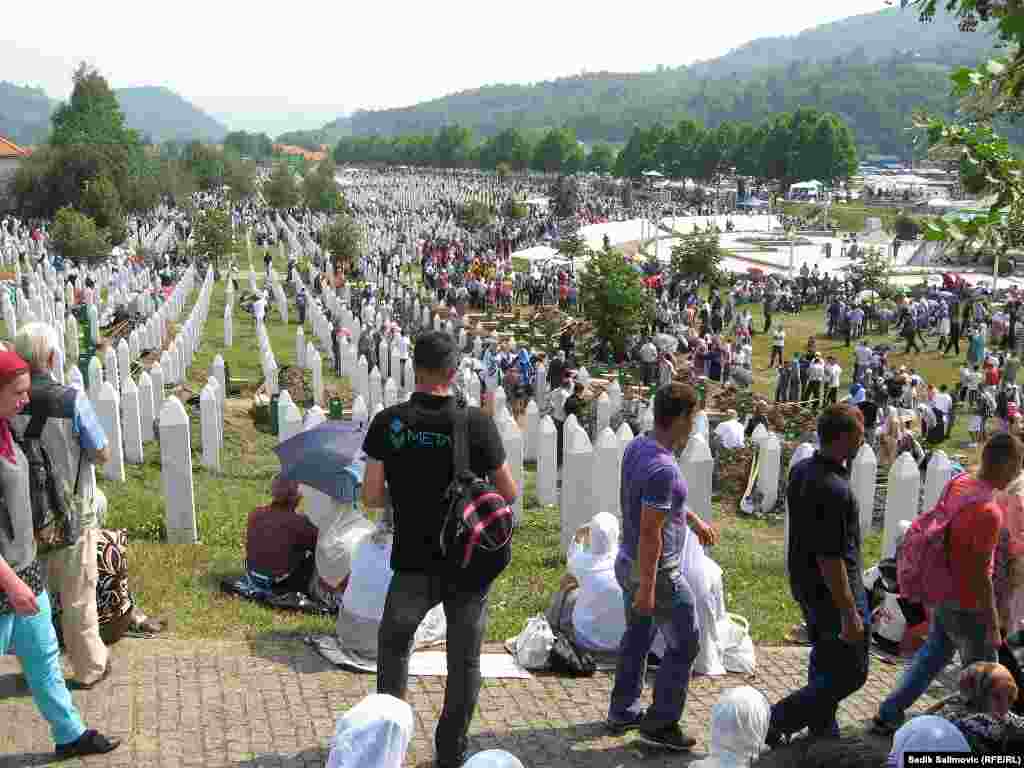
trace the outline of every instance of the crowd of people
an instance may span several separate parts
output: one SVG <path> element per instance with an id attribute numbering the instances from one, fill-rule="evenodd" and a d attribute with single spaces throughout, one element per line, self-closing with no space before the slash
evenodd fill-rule
<path id="1" fill-rule="evenodd" d="M 865 441 L 876 444 L 883 466 L 909 450 L 919 462 L 948 435 L 958 412 L 972 408 L 971 431 L 982 452 L 979 471 L 958 473 L 948 488 L 961 514 L 949 524 L 953 591 L 932 609 L 927 640 L 872 724 L 876 733 L 893 736 L 891 760 L 917 749 L 995 754 L 1024 746 L 1024 723 L 1015 712 L 1020 675 L 1004 654 L 1016 617 L 1013 600 L 1024 531 L 1005 510 L 1021 508 L 1022 424 L 1016 374 L 1024 336 L 1017 301 L 998 308 L 962 287 L 882 306 L 863 295 L 859 280 L 842 281 L 805 266 L 794 278 L 743 276 L 718 291 L 668 272 L 650 284 L 655 324 L 617 353 L 600 337 L 592 350 L 579 350 L 571 322 L 545 350 L 493 334 L 461 347 L 455 341 L 469 309 L 555 302 L 572 314 L 576 285 L 571 263 L 523 273 L 512 269 L 514 251 L 557 238 L 564 227 L 626 218 L 631 212 L 614 196 L 583 188 L 574 222 L 533 206 L 519 219 L 505 213 L 508 201 L 547 190 L 442 174 L 369 172 L 345 192 L 366 241 L 366 253 L 348 276 L 334 271 L 320 239 L 329 217 L 302 209 L 275 212 L 255 201 L 231 205 L 231 220 L 264 247 L 283 243 L 290 255 L 287 281 L 294 282 L 300 257 L 310 260 L 309 293 L 294 291 L 299 318 L 317 300 L 335 329 L 330 358 L 340 367 L 343 322 L 329 314 L 327 294 L 343 290 L 367 324 L 358 351 L 374 367 L 382 340 L 413 364 L 416 385 L 409 402 L 383 409 L 368 427 L 346 508 L 331 512 L 351 529 L 343 564 L 320 559 L 321 522 L 302 517 L 299 487 L 276 479 L 269 503 L 248 518 L 246 578 L 261 588 L 301 591 L 336 605 L 339 637 L 373 663 L 378 692 L 340 718 L 329 765 L 400 765 L 414 725 L 407 698 L 409 660 L 422 620 L 443 610 L 449 677 L 435 739 L 436 766 L 516 766 L 508 753 L 469 755 L 468 734 L 480 690 L 480 660 L 493 578 L 453 570 L 440 544 L 460 430 L 465 429 L 468 470 L 510 506 L 520 494 L 493 418 L 467 405 L 466 376 L 478 376 L 484 408 L 500 387 L 517 413 L 535 392 L 537 364 L 546 365 L 549 398 L 539 405 L 559 430 L 583 408 L 585 387 L 572 372 L 591 360 L 636 366 L 651 391 L 653 426 L 626 445 L 621 468 L 620 520 L 596 517 L 572 569 L 577 594 L 568 621 L 580 646 L 617 655 L 606 725 L 615 735 L 635 731 L 648 745 L 678 751 L 692 750 L 697 738 L 681 729 L 692 670 L 701 650 L 702 598 L 688 569 L 719 537 L 716 527 L 693 513 L 676 456 L 707 423 L 699 390 L 676 379 L 681 364 L 699 377 L 749 388 L 755 380 L 754 338 L 767 336 L 778 401 L 809 403 L 819 411 L 815 455 L 793 467 L 788 484 L 790 585 L 812 647 L 806 686 L 773 704 L 749 686 L 727 690 L 712 710 L 709 767 L 787 754 L 793 766 L 828 747 L 834 760 L 886 759 L 870 740 L 838 740 L 837 707 L 868 680 L 872 617 L 864 584 L 859 515 L 849 483 L 848 465 Z M 50 376 L 55 345 L 47 325 L 29 323 L 0 358 L 0 479 L 6 500 L 0 523 L 0 652 L 12 642 L 62 758 L 110 751 L 118 743 L 84 727 L 64 684 L 43 570 L 62 605 L 61 626 L 77 684 L 99 685 L 111 670 L 96 608 L 96 532 L 104 514 L 74 548 L 42 557 L 35 549 L 27 488 L 28 458 L 11 431 L 41 415 L 50 418 L 41 439 L 67 438 L 56 422 L 67 419 L 77 440 L 50 448 L 69 481 L 80 453 L 101 462 L 107 448 L 87 398 L 73 388 L 57 387 Z M 166 205 L 128 223 L 132 239 L 159 246 L 156 264 L 125 264 L 125 270 L 149 269 L 154 289 L 172 283 L 192 230 L 190 213 Z M 934 336 L 941 354 L 957 353 L 966 338 L 966 360 L 958 382 L 927 382 L 913 367 L 889 364 L 889 343 L 868 345 L 868 338 L 894 333 L 912 354 Z M 814 336 L 792 349 L 785 316 L 811 306 L 823 306 L 823 333 L 850 345 L 849 359 L 819 353 Z M 930 718 L 905 715 L 956 652 L 961 653 L 961 695 Z M 414 266 L 446 315 L 443 331 L 419 331 L 406 279 Z M 48 258 L 45 229 L 5 220 L 2 244 L 27 260 Z M 763 402 L 744 425 L 732 411 L 713 432 L 725 448 L 742 446 L 765 416 Z M 476 199 L 491 200 L 500 214 L 490 227 L 472 230 L 460 222 L 460 206 Z M 642 703 L 649 653 L 659 642 L 651 704 Z M 798 758 L 787 741 L 806 728 L 813 737 Z M 266 290 L 251 305 L 260 323 L 273 302 Z M 197 209 L 226 203 L 219 193 L 200 193 Z M 753 305 L 762 305 L 764 324 L 754 322 Z M 226 278 L 238 280 L 238 267 L 228 264 Z M 403 482 L 413 471 L 424 483 Z"/>

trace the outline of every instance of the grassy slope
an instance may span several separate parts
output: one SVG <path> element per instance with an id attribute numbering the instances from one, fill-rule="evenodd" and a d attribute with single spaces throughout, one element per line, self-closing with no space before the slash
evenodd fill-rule
<path id="1" fill-rule="evenodd" d="M 171 546 L 159 542 L 162 526 L 159 447 L 147 445 L 145 465 L 127 467 L 128 482 L 122 485 L 102 482 L 111 504 L 109 526 L 127 528 L 131 534 L 132 586 L 146 611 L 171 618 L 173 633 L 185 637 L 254 639 L 272 632 L 330 631 L 332 622 L 281 613 L 220 594 L 218 584 L 221 577 L 240 572 L 244 551 L 244 533 L 247 514 L 255 506 L 265 502 L 268 485 L 277 465 L 272 450 L 276 438 L 257 428 L 238 397 L 228 400 L 222 475 L 215 476 L 201 467 L 198 412 L 193 413 L 193 463 L 201 545 Z M 782 555 L 782 525 L 724 515 L 715 520 L 722 532 L 722 541 L 711 554 L 724 570 L 728 609 L 749 617 L 756 642 L 779 643 L 799 614 L 789 595 Z M 533 467 L 527 467 L 525 487 L 525 521 L 516 538 L 513 563 L 493 588 L 489 639 L 502 640 L 518 632 L 528 617 L 544 610 L 564 571 L 564 555 L 558 551 L 559 519 L 557 507 L 537 507 Z M 236 312 L 233 348 L 224 353 L 233 375 L 258 383 L 260 376 L 254 330 L 250 316 Z M 215 353 L 222 352 L 223 285 L 215 286 L 202 346 L 189 375 L 196 392 L 206 376 L 206 368 Z M 822 331 L 822 310 L 814 309 L 797 316 L 777 317 L 786 327 L 790 351 L 803 346 L 809 334 Z M 908 360 L 931 382 L 955 381 L 957 364 L 950 357 L 943 361 L 932 352 Z M 273 314 L 268 326 L 273 348 L 282 365 L 293 359 L 295 320 L 285 329 Z M 766 370 L 769 353 L 767 336 L 757 335 L 754 342 L 755 389 L 768 395 L 774 387 L 774 376 Z M 836 350 L 848 372 L 850 355 L 840 344 L 819 338 L 819 349 L 827 353 Z M 865 544 L 865 562 L 873 562 L 878 555 L 880 537 L 876 532 Z M 335 379 L 325 372 L 328 387 Z"/>

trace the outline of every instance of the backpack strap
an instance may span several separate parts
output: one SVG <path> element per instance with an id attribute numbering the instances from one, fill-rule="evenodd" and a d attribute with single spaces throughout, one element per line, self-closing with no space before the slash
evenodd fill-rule
<path id="1" fill-rule="evenodd" d="M 41 436 L 48 418 L 47 413 L 37 413 L 32 415 L 28 423 L 23 432 L 22 438 L 25 440 L 38 440 Z"/>
<path id="2" fill-rule="evenodd" d="M 468 408 L 455 407 L 452 412 L 453 422 L 452 440 L 453 450 L 453 461 L 455 476 L 459 476 L 470 469 L 469 454 L 468 413 Z"/>

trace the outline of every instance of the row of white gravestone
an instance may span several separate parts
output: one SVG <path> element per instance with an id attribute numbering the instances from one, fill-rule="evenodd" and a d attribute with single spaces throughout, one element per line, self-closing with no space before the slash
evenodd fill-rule
<path id="1" fill-rule="evenodd" d="M 160 363 L 140 376 L 140 387 L 135 384 L 128 366 L 124 366 L 124 376 L 119 374 L 120 360 L 111 361 L 107 368 L 110 372 L 107 380 L 102 382 L 102 371 L 92 364 L 99 362 L 94 358 L 90 365 L 90 377 L 96 376 L 94 403 L 99 421 L 107 437 L 111 455 L 103 469 L 104 477 L 122 483 L 125 479 L 124 463 L 143 463 L 143 443 L 153 438 L 153 414 L 157 405 L 163 403 L 164 368 Z M 212 270 L 207 275 L 188 320 L 172 345 L 176 350 L 173 356 L 166 357 L 168 365 L 180 364 L 180 377 L 184 380 L 184 372 L 197 351 L 202 328 L 207 315 L 212 284 Z"/>

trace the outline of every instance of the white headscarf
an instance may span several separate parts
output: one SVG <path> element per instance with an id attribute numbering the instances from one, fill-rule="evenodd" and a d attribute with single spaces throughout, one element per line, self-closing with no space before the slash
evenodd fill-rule
<path id="1" fill-rule="evenodd" d="M 463 768 L 524 768 L 523 764 L 513 755 L 503 750 L 487 750 L 474 755 L 464 764 Z"/>
<path id="2" fill-rule="evenodd" d="M 938 752 L 971 753 L 971 750 L 965 738 L 956 726 L 944 718 L 933 715 L 923 715 L 913 718 L 900 727 L 894 736 L 892 748 L 887 761 L 887 768 L 904 768 L 905 763 L 903 757 L 906 752 Z"/>
<path id="3" fill-rule="evenodd" d="M 620 534 L 618 518 L 608 513 L 599 513 L 588 524 L 590 535 L 589 548 L 575 543 L 569 554 L 568 570 L 579 581 L 580 587 L 572 615 L 573 626 L 579 643 L 589 651 L 612 651 L 618 649 L 625 626 L 625 613 L 621 589 L 614 575 L 614 567 Z"/>
<path id="4" fill-rule="evenodd" d="M 711 738 L 710 756 L 693 764 L 694 768 L 737 768 L 749 766 L 760 754 L 768 732 L 770 716 L 770 706 L 764 695 L 749 685 L 730 689 L 722 694 L 712 709 Z"/>
<path id="5" fill-rule="evenodd" d="M 404 760 L 414 727 L 413 715 L 410 705 L 392 696 L 384 694 L 375 694 L 365 698 L 338 719 L 332 748 L 325 768 L 400 768 Z"/>

